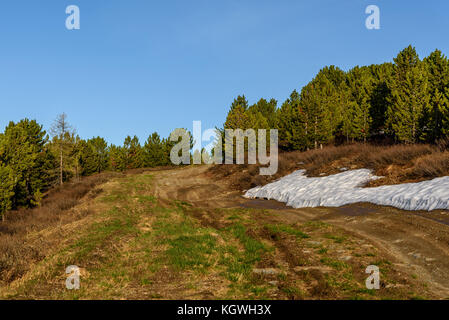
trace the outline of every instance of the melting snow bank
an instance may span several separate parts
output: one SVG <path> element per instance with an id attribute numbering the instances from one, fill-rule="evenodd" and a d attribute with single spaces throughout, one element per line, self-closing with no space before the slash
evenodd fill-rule
<path id="1" fill-rule="evenodd" d="M 335 207 L 360 202 L 368 202 L 380 205 L 392 206 L 407 210 L 422 210 L 449 209 L 449 176 L 422 182 L 383 186 L 370 188 L 361 188 L 364 184 L 371 180 L 379 178 L 371 173 L 369 169 L 358 169 L 324 177 L 306 177 L 303 170 L 299 170 L 276 181 L 267 185 L 250 189 L 245 194 L 245 198 L 265 198 L 277 200 L 295 208 L 310 207 Z"/>

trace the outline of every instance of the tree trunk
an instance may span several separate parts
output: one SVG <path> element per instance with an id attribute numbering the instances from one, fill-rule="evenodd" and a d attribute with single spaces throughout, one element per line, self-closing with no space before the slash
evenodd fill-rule
<path id="1" fill-rule="evenodd" d="M 364 113 L 364 133 L 363 131 L 364 137 L 364 143 L 366 143 L 367 129 L 366 113 Z"/>
<path id="2" fill-rule="evenodd" d="M 61 145 L 60 154 L 60 185 L 64 184 L 63 183 L 63 158 L 62 147 Z"/>
<path id="3" fill-rule="evenodd" d="M 305 139 L 306 149 L 308 152 L 309 148 L 309 143 L 308 128 L 308 118 L 305 124 Z"/>

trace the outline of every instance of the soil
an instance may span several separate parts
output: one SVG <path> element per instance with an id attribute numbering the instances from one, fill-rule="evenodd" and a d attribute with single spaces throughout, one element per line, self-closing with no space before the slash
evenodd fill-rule
<path id="1" fill-rule="evenodd" d="M 198 208 L 205 208 L 204 213 L 199 213 L 198 217 L 219 227 L 220 222 L 218 217 L 209 216 L 207 208 L 229 208 L 240 207 L 265 209 L 276 214 L 272 215 L 260 215 L 256 218 L 263 220 L 277 220 L 281 222 L 293 224 L 311 221 L 322 221 L 340 227 L 367 246 L 374 246 L 382 255 L 390 258 L 398 272 L 407 274 L 423 280 L 429 290 L 438 298 L 449 298 L 449 211 L 413 212 L 363 203 L 350 205 L 337 208 L 316 208 L 294 209 L 272 200 L 256 199 L 250 200 L 242 197 L 243 192 L 234 190 L 224 178 L 217 182 L 206 166 L 191 166 L 180 169 L 155 172 L 155 193 L 157 197 L 176 199 L 189 202 Z M 294 250 L 287 248 L 280 248 L 288 262 L 288 255 Z"/>

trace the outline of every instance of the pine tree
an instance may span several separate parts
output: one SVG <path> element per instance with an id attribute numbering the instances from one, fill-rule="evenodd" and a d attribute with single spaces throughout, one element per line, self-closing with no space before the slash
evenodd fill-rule
<path id="1" fill-rule="evenodd" d="M 109 166 L 112 170 L 117 171 L 122 171 L 126 169 L 127 167 L 127 155 L 123 147 L 114 145 L 109 146 Z"/>
<path id="2" fill-rule="evenodd" d="M 430 96 L 428 92 L 428 80 L 427 73 L 414 48 L 410 46 L 399 53 L 395 59 L 393 79 L 390 83 L 391 92 L 392 94 L 390 104 L 387 111 L 387 123 L 390 129 L 399 141 L 407 143 L 415 143 L 420 139 L 422 132 L 422 123 L 424 112 L 428 107 L 429 100 Z"/>
<path id="3" fill-rule="evenodd" d="M 277 127 L 279 131 L 279 143 L 281 147 L 286 150 L 304 150 L 307 148 L 306 133 L 306 124 L 304 114 L 300 105 L 300 96 L 295 89 L 291 94 L 289 99 L 286 100 L 278 111 L 276 116 L 277 120 Z"/>
<path id="4" fill-rule="evenodd" d="M 76 179 L 79 179 L 81 175 L 86 176 L 95 173 L 94 156 L 93 149 L 88 145 L 87 141 L 78 138 L 73 149 L 73 154 L 75 171 L 75 175 Z"/>
<path id="5" fill-rule="evenodd" d="M 126 157 L 126 168 L 129 169 L 142 168 L 144 165 L 144 156 L 142 148 L 139 142 L 138 136 L 134 136 L 132 139 L 129 135 L 125 139 L 123 147 Z"/>
<path id="6" fill-rule="evenodd" d="M 436 50 L 423 60 L 426 66 L 429 80 L 428 87 L 430 98 L 430 103 L 427 110 L 425 110 L 425 115 L 424 124 L 426 129 L 424 137 L 427 142 L 435 142 L 443 137 L 443 120 L 444 114 L 449 107 L 447 98 L 445 94 L 445 90 L 449 85 L 449 60 L 438 50 Z"/>
<path id="7" fill-rule="evenodd" d="M 232 129 L 234 130 L 239 129 L 244 131 L 247 129 L 251 128 L 251 121 L 255 121 L 254 116 L 252 120 L 250 118 L 248 110 L 248 103 L 244 96 L 242 97 L 239 96 L 232 104 L 227 116 L 226 120 L 224 124 L 224 129 L 220 132 L 222 132 L 222 151 L 224 155 L 226 148 L 229 148 L 231 145 L 233 149 L 234 159 L 236 155 L 236 138 L 232 138 L 232 140 L 227 141 L 225 133 L 225 129 Z M 247 146 L 245 143 L 245 150 L 247 150 Z"/>
<path id="8" fill-rule="evenodd" d="M 348 72 L 347 77 L 347 83 L 349 94 L 349 104 L 345 114 L 344 131 L 348 133 L 348 137 L 366 142 L 370 131 L 370 127 L 372 120 L 370 112 L 371 105 L 370 104 L 370 100 L 372 88 L 372 78 L 369 69 L 356 67 Z"/>
<path id="9" fill-rule="evenodd" d="M 234 99 L 233 103 L 231 104 L 230 111 L 233 111 L 234 108 L 238 106 L 242 108 L 245 112 L 247 110 L 249 105 L 247 100 L 245 96 L 244 95 L 240 96 L 240 94 L 238 97 Z"/>
<path id="10" fill-rule="evenodd" d="M 445 87 L 449 86 L 449 60 L 440 50 L 436 50 L 423 60 L 427 69 L 428 75 L 429 89 L 432 94 L 436 88 L 439 92 L 443 92 Z"/>
<path id="11" fill-rule="evenodd" d="M 440 139 L 449 135 L 449 88 L 446 88 L 444 94 L 439 92 L 438 89 L 436 89 L 431 101 L 431 113 L 429 119 L 430 128 L 431 132 L 434 132 L 433 136 L 435 140 Z"/>
<path id="12" fill-rule="evenodd" d="M 83 159 L 84 145 L 86 144 L 85 140 L 82 139 L 77 135 L 73 140 L 71 143 L 71 150 L 70 155 L 71 161 L 70 161 L 73 168 L 73 173 L 76 180 L 79 181 L 81 178 L 82 173 L 83 175 L 83 162 L 82 164 Z"/>
<path id="13" fill-rule="evenodd" d="M 225 129 L 239 129 L 246 130 L 250 125 L 249 117 L 245 107 L 242 105 L 238 104 L 232 106 L 227 116 L 224 126 Z"/>
<path id="14" fill-rule="evenodd" d="M 275 128 L 276 124 L 276 110 L 277 102 L 274 98 L 269 101 L 265 100 L 266 99 L 261 98 L 257 103 L 249 107 L 247 111 L 250 117 L 257 118 L 259 123 L 266 123 L 266 125 L 259 127 L 255 127 L 251 126 L 252 128 L 257 129 L 262 128 L 267 129 L 271 129 Z"/>
<path id="15" fill-rule="evenodd" d="M 336 120 L 342 116 L 336 114 L 341 113 L 339 103 L 340 96 L 336 94 L 336 90 L 331 81 L 322 74 L 319 73 L 313 81 L 307 85 L 301 95 L 301 103 L 307 119 L 307 140 L 313 143 L 313 147 L 316 149 L 329 142 L 333 139 L 334 135 L 333 135 L 340 120 Z"/>
<path id="16" fill-rule="evenodd" d="M 13 170 L 9 167 L 4 165 L 5 164 L 0 163 L 0 214 L 3 222 L 5 219 L 5 212 L 12 208 L 14 193 L 14 189 L 15 185 L 14 176 Z"/>
<path id="17" fill-rule="evenodd" d="M 151 135 L 150 135 L 144 145 L 144 154 L 145 160 L 144 162 L 146 167 L 153 167 L 166 165 L 166 155 L 165 146 L 166 142 L 161 140 L 159 135 L 155 132 Z"/>
<path id="18" fill-rule="evenodd" d="M 77 152 L 77 144 L 79 140 L 81 140 L 79 136 L 76 136 L 74 131 L 65 131 L 64 135 L 59 135 L 53 136 L 53 138 L 49 144 L 49 148 L 54 155 L 55 158 L 57 158 L 57 162 L 54 166 L 58 168 L 58 183 L 61 184 L 61 177 L 63 182 L 67 181 L 74 177 L 79 177 L 80 171 L 79 160 Z"/>
<path id="19" fill-rule="evenodd" d="M 317 143 L 316 138 L 316 125 L 318 122 L 314 115 L 314 110 L 317 108 L 315 99 L 313 95 L 313 85 L 314 84 L 310 83 L 302 88 L 300 96 L 299 115 L 299 122 L 303 122 L 303 133 L 304 137 L 302 138 L 303 142 L 303 149 L 308 150 L 311 148 L 316 148 Z"/>
<path id="20" fill-rule="evenodd" d="M 92 138 L 87 141 L 88 146 L 92 149 L 93 153 L 93 162 L 94 172 L 99 173 L 100 173 L 106 170 L 108 166 L 108 144 L 105 139 L 98 136 L 93 138 Z"/>
<path id="21" fill-rule="evenodd" d="M 341 125 L 343 120 L 343 108 L 345 107 L 348 89 L 345 82 L 346 75 L 344 71 L 332 65 L 322 68 L 315 78 L 315 81 L 319 83 L 318 87 L 321 89 L 320 97 L 322 103 L 326 103 L 325 107 L 329 113 L 329 118 L 331 130 L 331 139 L 332 139 Z"/>
<path id="22" fill-rule="evenodd" d="M 167 166 L 169 165 L 173 165 L 172 161 L 171 163 L 170 154 L 171 150 L 175 144 L 174 142 L 170 141 L 170 139 L 169 138 L 165 138 L 163 139 L 162 140 L 162 144 L 164 157 L 162 163 L 161 161 L 161 165 Z M 191 145 L 193 148 L 193 136 L 192 139 Z"/>
<path id="23" fill-rule="evenodd" d="M 46 188 L 49 182 L 44 179 L 48 176 L 46 170 L 48 169 L 50 157 L 46 150 L 45 145 L 47 140 L 46 133 L 38 123 L 34 120 L 23 119 L 17 123 L 12 122 L 5 128 L 5 132 L 0 135 L 0 163 L 10 168 L 12 173 L 14 185 L 14 197 L 12 200 L 12 207 L 32 205 L 40 200 L 42 190 Z"/>
<path id="24" fill-rule="evenodd" d="M 388 85 L 391 81 L 393 72 L 393 63 L 384 63 L 380 65 L 371 65 L 370 68 L 373 80 L 373 86 L 370 99 L 370 115 L 372 119 L 371 129 L 371 133 L 377 135 L 385 132 L 386 115 L 389 104 L 391 100 L 391 92 Z"/>

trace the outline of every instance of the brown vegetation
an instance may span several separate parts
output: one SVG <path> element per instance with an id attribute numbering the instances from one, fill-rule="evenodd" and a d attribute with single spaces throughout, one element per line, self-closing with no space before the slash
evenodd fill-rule
<path id="1" fill-rule="evenodd" d="M 444 216 L 434 213 L 435 221 L 391 208 L 383 208 L 374 206 L 296 210 L 278 206 L 269 210 L 265 203 L 240 198 L 240 192 L 229 190 L 227 181 L 211 178 L 206 166 L 189 166 L 183 168 L 122 175 L 86 192 L 75 207 L 64 211 L 46 227 L 26 230 L 20 227 L 21 233 L 1 237 L 2 241 L 13 240 L 17 241 L 3 260 L 9 263 L 8 269 L 3 269 L 0 281 L 0 297 L 10 299 L 255 299 L 386 299 L 447 298 L 447 225 L 435 222 Z M 65 266 L 79 265 L 81 274 L 81 290 L 66 290 L 65 285 Z M 369 290 L 365 289 L 366 265 L 378 265 L 381 270 L 381 290 Z M 100 195 L 91 200 L 100 191 Z"/>
<path id="2" fill-rule="evenodd" d="M 365 168 L 372 169 L 375 174 L 384 177 L 370 183 L 369 186 L 382 185 L 421 181 L 449 174 L 449 160 L 448 141 L 435 146 L 423 144 L 382 146 L 361 143 L 339 146 L 329 146 L 321 149 L 302 152 L 298 151 L 279 153 L 279 165 L 277 173 L 272 176 L 259 176 L 259 165 L 215 165 L 209 171 L 212 175 L 230 180 L 233 187 L 239 190 L 244 190 L 271 182 L 298 169 L 305 169 L 308 176 L 319 176 L 339 173 L 343 170 Z"/>
<path id="3" fill-rule="evenodd" d="M 40 206 L 32 209 L 21 209 L 14 211 L 8 212 L 6 216 L 6 221 L 0 224 L 0 283 L 13 281 L 23 275 L 28 269 L 31 263 L 42 260 L 48 250 L 57 239 L 52 242 L 46 238 L 38 235 L 34 241 L 28 241 L 30 236 L 50 227 L 67 224 L 81 218 L 89 213 L 89 209 L 79 210 L 75 212 L 70 210 L 78 204 L 84 196 L 95 197 L 102 189 L 93 189 L 97 186 L 107 181 L 113 176 L 120 175 L 116 173 L 103 173 L 84 178 L 80 182 L 68 183 L 50 190 L 43 199 Z"/>
<path id="4" fill-rule="evenodd" d="M 11 283 L 0 283 L 0 297 L 11 299 L 287 299 L 388 299 L 443 298 L 448 295 L 432 281 L 440 280 L 437 275 L 429 278 L 429 273 L 407 269 L 405 263 L 411 250 L 419 250 L 421 260 L 431 258 L 432 269 L 448 270 L 443 255 L 428 243 L 439 245 L 448 238 L 444 235 L 438 241 L 419 238 L 420 247 L 410 246 L 410 234 L 414 236 L 430 223 L 420 224 L 420 231 L 410 228 L 410 223 L 406 224 L 411 233 L 398 232 L 404 224 L 394 223 L 395 232 L 377 226 L 381 223 L 387 225 L 385 220 L 375 219 L 376 232 L 388 230 L 387 245 L 403 243 L 394 241 L 399 237 L 404 243 L 406 256 L 397 258 L 385 245 L 377 245 L 379 237 L 371 238 L 346 229 L 348 216 L 340 214 L 336 226 L 328 222 L 336 211 L 322 209 L 302 210 L 257 208 L 239 196 L 239 192 L 227 192 L 227 182 L 211 179 L 203 174 L 209 169 L 204 166 L 190 166 L 174 170 L 157 170 L 115 178 L 100 186 L 103 191 L 100 196 L 91 200 L 89 191 L 79 204 L 63 214 L 68 215 L 90 208 L 89 215 L 67 224 L 51 226 L 38 233 L 32 232 L 22 239 L 26 247 L 40 241 L 47 246 L 54 244 L 45 254 L 45 259 L 37 263 L 26 256 L 30 266 L 25 274 Z M 381 271 L 381 290 L 369 290 L 365 288 L 366 265 L 377 264 Z M 70 265 L 80 266 L 81 286 L 79 290 L 67 290 L 65 268 Z M 371 235 L 370 223 L 362 214 L 351 219 L 360 226 Z M 400 219 L 400 215 L 388 213 L 384 216 Z M 446 284 L 445 272 L 440 282 Z"/>

